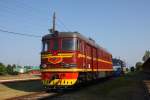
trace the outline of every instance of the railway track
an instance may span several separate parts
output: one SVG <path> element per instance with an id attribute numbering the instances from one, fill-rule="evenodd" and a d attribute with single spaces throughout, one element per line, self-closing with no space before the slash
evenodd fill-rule
<path id="1" fill-rule="evenodd" d="M 62 94 L 56 93 L 52 93 L 54 92 L 49 93 L 42 91 L 44 92 L 40 92 L 27 95 L 16 97 L 8 99 L 6 100 L 38 100 L 43 99 L 49 97 L 50 98 L 55 97 L 60 95 Z"/>
<path id="2" fill-rule="evenodd" d="M 6 83 L 17 82 L 30 81 L 35 81 L 33 80 L 37 81 L 35 80 L 40 80 L 40 78 L 26 78 L 22 79 L 12 79 L 4 80 L 0 80 L 0 83 Z"/>

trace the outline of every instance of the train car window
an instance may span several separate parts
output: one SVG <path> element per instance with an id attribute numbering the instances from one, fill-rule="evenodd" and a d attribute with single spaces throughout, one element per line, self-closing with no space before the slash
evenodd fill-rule
<path id="1" fill-rule="evenodd" d="M 50 46 L 49 47 L 50 43 L 48 42 L 43 42 L 43 46 L 42 50 L 43 52 L 47 52 Z"/>
<path id="2" fill-rule="evenodd" d="M 89 56 L 91 56 L 91 47 L 88 45 L 86 45 L 86 49 L 88 57 Z"/>
<path id="3" fill-rule="evenodd" d="M 78 51 L 83 52 L 83 44 L 81 40 L 77 40 L 77 50 L 80 50 Z"/>
<path id="4" fill-rule="evenodd" d="M 108 61 L 112 61 L 110 59 L 110 54 L 108 57 Z"/>
<path id="5" fill-rule="evenodd" d="M 98 49 L 99 53 L 98 51 L 98 57 L 101 58 L 102 53 L 101 52 L 103 51 L 99 50 Z"/>
<path id="6" fill-rule="evenodd" d="M 76 40 L 74 39 L 62 39 L 62 50 L 76 50 Z"/>
<path id="7" fill-rule="evenodd" d="M 83 51 L 83 54 L 85 50 L 83 49 L 85 49 L 84 44 L 84 42 L 81 42 L 82 53 Z"/>
<path id="8" fill-rule="evenodd" d="M 101 57 L 103 60 L 104 57 L 103 50 L 101 53 Z"/>
<path id="9" fill-rule="evenodd" d="M 96 58 L 96 50 L 97 49 L 93 48 L 93 58 Z"/>
<path id="10" fill-rule="evenodd" d="M 80 40 L 77 40 L 77 50 L 80 50 Z"/>
<path id="11" fill-rule="evenodd" d="M 80 51 L 83 52 L 84 52 L 84 44 L 81 40 L 80 42 Z"/>
<path id="12" fill-rule="evenodd" d="M 53 39 L 52 46 L 52 48 L 50 49 L 54 50 L 58 50 L 59 48 L 59 43 L 58 39 Z"/>

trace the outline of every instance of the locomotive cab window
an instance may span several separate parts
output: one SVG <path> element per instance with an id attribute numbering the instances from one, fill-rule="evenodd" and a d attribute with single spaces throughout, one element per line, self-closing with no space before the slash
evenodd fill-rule
<path id="1" fill-rule="evenodd" d="M 43 45 L 42 51 L 45 52 L 47 52 L 48 51 L 50 46 L 49 47 L 50 43 L 46 41 L 45 42 L 44 40 Z"/>
<path id="2" fill-rule="evenodd" d="M 76 50 L 76 40 L 71 38 L 72 39 L 67 38 L 66 39 L 62 39 L 62 50 Z"/>

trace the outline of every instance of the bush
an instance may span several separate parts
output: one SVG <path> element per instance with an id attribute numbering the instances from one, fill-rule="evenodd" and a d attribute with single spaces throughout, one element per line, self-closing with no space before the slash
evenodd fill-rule
<path id="1" fill-rule="evenodd" d="M 11 75 L 16 75 L 20 74 L 16 71 L 14 71 L 15 66 L 16 67 L 15 63 L 13 66 L 9 65 L 7 67 L 2 63 L 0 63 L 0 75 L 10 74 Z"/>
<path id="2" fill-rule="evenodd" d="M 6 69 L 5 64 L 4 66 L 1 62 L 0 64 L 0 75 L 2 75 L 6 74 Z"/>
<path id="3" fill-rule="evenodd" d="M 13 67 L 10 65 L 8 65 L 6 70 L 7 70 L 8 75 L 9 74 L 12 74 L 13 72 Z"/>
<path id="4" fill-rule="evenodd" d="M 134 72 L 135 70 L 134 66 L 133 68 L 132 66 L 130 69 L 131 72 Z"/>
<path id="5" fill-rule="evenodd" d="M 142 70 L 142 62 L 137 62 L 135 66 L 136 66 L 136 70 L 138 71 Z"/>
<path id="6" fill-rule="evenodd" d="M 14 75 L 18 75 L 20 73 L 16 71 L 13 72 L 9 74 Z"/>
<path id="7" fill-rule="evenodd" d="M 16 71 L 14 71 L 15 65 L 11 66 L 12 65 L 8 65 L 7 68 L 7 73 L 11 75 L 17 75 L 20 74 Z"/>

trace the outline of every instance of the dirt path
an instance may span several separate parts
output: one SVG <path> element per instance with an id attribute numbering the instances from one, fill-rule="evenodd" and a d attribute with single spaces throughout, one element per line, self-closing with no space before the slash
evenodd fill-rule
<path id="1" fill-rule="evenodd" d="M 18 75 L 8 75 L 0 76 L 0 80 L 7 80 L 14 79 L 18 79 L 31 78 L 39 78 L 41 76 L 30 74 L 20 74 Z"/>
<path id="2" fill-rule="evenodd" d="M 42 85 L 40 81 L 28 81 L 24 82 L 18 82 L 8 83 L 0 84 L 0 100 L 3 100 L 15 97 L 20 96 L 26 95 L 38 92 L 43 91 L 43 89 Z"/>

